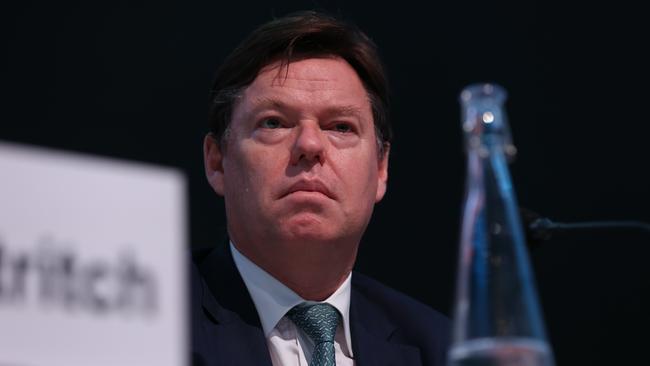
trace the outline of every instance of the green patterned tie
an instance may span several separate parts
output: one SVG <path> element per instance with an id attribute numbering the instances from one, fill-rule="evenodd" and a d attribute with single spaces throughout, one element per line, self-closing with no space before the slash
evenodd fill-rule
<path id="1" fill-rule="evenodd" d="M 291 309 L 287 314 L 289 318 L 309 336 L 313 341 L 315 345 L 311 360 L 308 366 L 336 366 L 335 358 L 334 339 L 339 319 L 339 312 L 332 306 L 325 303 L 319 303 L 312 305 L 300 304 Z"/>

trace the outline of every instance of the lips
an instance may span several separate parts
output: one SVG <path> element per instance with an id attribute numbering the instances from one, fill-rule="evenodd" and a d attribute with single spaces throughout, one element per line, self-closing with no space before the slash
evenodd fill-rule
<path id="1" fill-rule="evenodd" d="M 332 199 L 335 199 L 335 197 L 325 184 L 319 180 L 300 180 L 289 187 L 289 189 L 285 191 L 282 197 L 284 197 L 296 192 L 317 192 L 322 194 Z"/>

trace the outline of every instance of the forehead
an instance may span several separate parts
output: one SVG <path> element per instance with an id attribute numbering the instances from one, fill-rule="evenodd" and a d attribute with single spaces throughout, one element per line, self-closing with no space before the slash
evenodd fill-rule
<path id="1" fill-rule="evenodd" d="M 245 91 L 243 97 L 246 104 L 258 104 L 272 99 L 286 103 L 299 103 L 304 106 L 314 106 L 332 104 L 337 104 L 357 107 L 360 110 L 370 112 L 370 104 L 367 92 L 356 72 L 346 61 L 340 58 L 330 57 L 332 58 L 310 58 L 292 62 L 287 65 L 283 65 L 279 62 L 272 63 L 261 70 L 256 78 Z"/>

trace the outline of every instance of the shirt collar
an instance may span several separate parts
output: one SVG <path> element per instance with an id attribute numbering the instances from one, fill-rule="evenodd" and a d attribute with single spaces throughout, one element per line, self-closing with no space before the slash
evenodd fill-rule
<path id="1" fill-rule="evenodd" d="M 230 246 L 235 264 L 249 292 L 257 310 L 266 339 L 285 314 L 295 306 L 304 302 L 311 304 L 317 302 L 305 300 L 289 288 L 258 266 L 238 251 L 231 241 Z M 349 314 L 351 287 L 351 271 L 346 279 L 332 295 L 323 301 L 335 307 L 340 313 L 342 317 L 345 337 L 348 350 L 352 354 L 349 320 Z"/>

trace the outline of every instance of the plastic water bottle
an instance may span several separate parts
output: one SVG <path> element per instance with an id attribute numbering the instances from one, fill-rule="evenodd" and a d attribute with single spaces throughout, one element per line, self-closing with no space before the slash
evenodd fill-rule
<path id="1" fill-rule="evenodd" d="M 512 144 L 504 106 L 506 92 L 499 86 L 492 84 L 470 85 L 462 91 L 460 98 L 462 106 L 462 128 L 464 132 L 467 157 L 467 179 L 462 221 L 458 272 L 453 325 L 452 344 L 448 354 L 448 366 L 554 366 L 552 351 L 546 337 L 527 251 L 517 203 L 508 168 L 508 161 L 515 156 L 516 150 Z"/>

